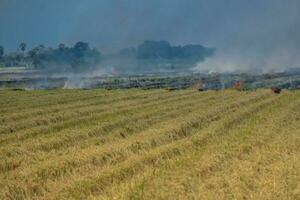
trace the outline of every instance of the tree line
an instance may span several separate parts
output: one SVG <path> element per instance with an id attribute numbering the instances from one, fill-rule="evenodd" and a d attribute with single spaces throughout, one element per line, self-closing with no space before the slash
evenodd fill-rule
<path id="1" fill-rule="evenodd" d="M 4 54 L 4 48 L 0 45 L 0 60 L 3 65 L 7 67 L 16 66 L 27 66 L 29 65 L 37 69 L 41 69 L 60 70 L 64 71 L 67 70 L 81 70 L 89 68 L 95 66 L 100 63 L 101 53 L 95 48 L 90 48 L 88 43 L 79 41 L 73 46 L 68 48 L 65 44 L 60 44 L 55 48 L 51 48 L 40 45 L 31 49 L 26 52 L 26 43 L 22 42 L 19 46 L 18 51 L 6 54 Z"/>
<path id="2" fill-rule="evenodd" d="M 142 44 L 138 46 L 137 53 L 137 58 L 142 59 L 194 59 L 199 61 L 203 60 L 207 57 L 212 55 L 214 53 L 215 49 L 211 48 L 208 48 L 201 45 L 196 45 L 190 44 L 192 45 L 176 46 L 171 46 L 169 42 L 165 41 L 155 41 L 147 40 Z"/>
<path id="3" fill-rule="evenodd" d="M 31 49 L 27 50 L 27 46 L 25 42 L 20 43 L 17 52 L 5 54 L 4 49 L 1 45 L 0 47 L 0 65 L 3 65 L 7 67 L 16 66 L 30 66 L 36 69 L 58 70 L 62 71 L 73 70 L 85 70 L 99 65 L 101 61 L 102 55 L 100 51 L 95 48 L 90 48 L 88 43 L 80 41 L 75 44 L 71 47 L 69 47 L 63 44 L 59 44 L 56 48 L 45 47 L 44 45 L 40 45 Z M 141 60 L 185 60 L 202 61 L 213 54 L 215 50 L 214 48 L 209 48 L 199 45 L 171 46 L 169 42 L 165 41 L 158 41 L 146 40 L 136 48 L 129 48 L 123 49 L 118 52 L 118 56 L 122 57 L 127 56 L 134 59 Z"/>

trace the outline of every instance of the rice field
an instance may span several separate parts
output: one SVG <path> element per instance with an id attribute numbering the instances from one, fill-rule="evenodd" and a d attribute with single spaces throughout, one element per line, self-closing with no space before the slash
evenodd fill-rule
<path id="1" fill-rule="evenodd" d="M 129 89 L 125 90 L 96 90 L 76 90 L 0 91 L 0 199 L 55 199 L 59 200 L 70 199 L 164 199 L 300 199 L 300 91 L 283 91 L 280 95 L 274 94 L 269 90 L 245 91 L 241 92 L 233 90 L 198 92 L 190 89 L 170 91 L 160 89 L 150 90 Z"/>

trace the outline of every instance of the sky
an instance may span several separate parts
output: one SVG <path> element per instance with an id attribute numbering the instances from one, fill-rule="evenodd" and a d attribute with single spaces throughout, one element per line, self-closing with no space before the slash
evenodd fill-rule
<path id="1" fill-rule="evenodd" d="M 300 62 L 299 56 L 300 50 L 300 0 L 294 0 L 169 0 L 0 0 L 0 44 L 8 51 L 16 50 L 20 42 L 26 42 L 30 48 L 41 44 L 48 46 L 55 47 L 60 43 L 64 43 L 70 46 L 79 41 L 89 42 L 91 47 L 96 47 L 103 52 L 113 52 L 125 47 L 135 47 L 144 40 L 166 40 L 175 45 L 194 44 L 201 44 L 208 47 L 213 47 L 217 49 L 216 55 L 203 63 L 199 63 L 195 68 L 204 69 L 214 67 L 215 70 L 248 69 L 262 69 L 275 70 L 288 67 L 298 67 Z"/>

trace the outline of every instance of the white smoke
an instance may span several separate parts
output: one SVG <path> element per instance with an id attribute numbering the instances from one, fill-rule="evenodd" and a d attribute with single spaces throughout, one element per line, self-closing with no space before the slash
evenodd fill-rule
<path id="1" fill-rule="evenodd" d="M 225 50 L 216 52 L 214 56 L 208 58 L 203 62 L 199 62 L 193 69 L 193 71 L 198 72 L 205 72 L 212 73 L 210 72 L 227 73 L 256 73 L 254 74 L 263 73 L 271 73 L 282 72 L 290 68 L 295 68 L 300 67 L 300 57 L 293 51 L 287 48 L 279 48 L 268 53 L 264 52 L 263 53 L 258 50 L 257 53 L 247 53 L 245 48 L 245 52 L 240 52 L 236 53 L 230 50 L 226 51 Z"/>

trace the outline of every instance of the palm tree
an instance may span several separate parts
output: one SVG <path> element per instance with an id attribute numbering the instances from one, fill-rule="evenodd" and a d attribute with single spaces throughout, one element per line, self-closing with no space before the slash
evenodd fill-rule
<path id="1" fill-rule="evenodd" d="M 26 51 L 26 45 L 27 47 L 26 43 L 22 42 L 23 43 L 20 43 L 19 48 L 24 54 L 25 49 Z"/>

